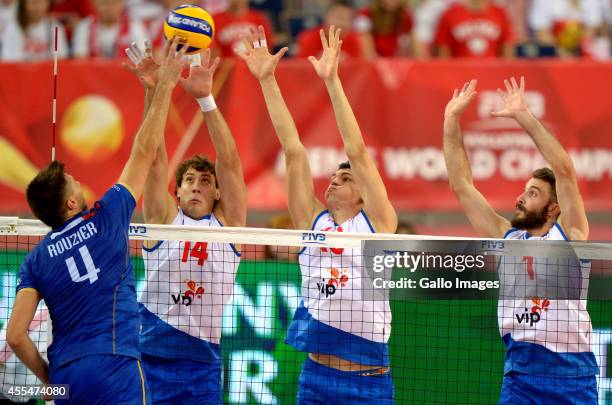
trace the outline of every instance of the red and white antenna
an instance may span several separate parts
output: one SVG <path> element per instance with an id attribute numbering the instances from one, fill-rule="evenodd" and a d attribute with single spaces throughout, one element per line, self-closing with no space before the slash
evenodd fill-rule
<path id="1" fill-rule="evenodd" d="M 53 85 L 53 101 L 52 124 L 52 142 L 51 161 L 55 160 L 55 151 L 56 129 L 57 101 L 57 87 L 58 65 L 58 34 L 59 28 L 57 25 L 54 30 L 54 62 Z"/>

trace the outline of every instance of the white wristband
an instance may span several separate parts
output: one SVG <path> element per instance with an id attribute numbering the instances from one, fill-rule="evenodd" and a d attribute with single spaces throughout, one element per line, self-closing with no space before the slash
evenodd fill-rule
<path id="1" fill-rule="evenodd" d="M 209 112 L 216 109 L 218 107 L 217 106 L 213 97 L 212 94 L 206 97 L 196 99 L 196 100 L 200 106 L 201 110 L 204 112 Z"/>

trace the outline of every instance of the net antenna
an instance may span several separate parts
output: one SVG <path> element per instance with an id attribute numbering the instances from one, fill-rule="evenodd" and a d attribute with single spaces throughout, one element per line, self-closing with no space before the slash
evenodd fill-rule
<path id="1" fill-rule="evenodd" d="M 54 161 L 56 156 L 55 150 L 56 134 L 57 103 L 57 87 L 58 65 L 58 41 L 59 27 L 55 25 L 54 30 L 54 59 L 53 82 L 53 101 L 52 124 L 52 140 L 51 157 L 51 161 Z"/>

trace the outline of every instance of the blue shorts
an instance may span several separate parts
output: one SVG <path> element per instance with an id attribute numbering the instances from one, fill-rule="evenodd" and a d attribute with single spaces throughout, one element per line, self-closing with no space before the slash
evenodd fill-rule
<path id="1" fill-rule="evenodd" d="M 150 404 L 147 384 L 140 365 L 140 361 L 132 357 L 117 355 L 89 355 L 50 370 L 50 384 L 69 384 L 69 399 L 55 399 L 54 403 L 58 405 L 73 404 Z"/>
<path id="2" fill-rule="evenodd" d="M 337 404 L 362 405 L 387 405 L 394 404 L 394 388 L 390 371 L 384 374 L 368 376 L 362 371 L 346 372 L 322 365 L 308 358 L 302 366 L 302 372 L 299 378 L 299 383 L 297 401 L 297 405 L 311 405 L 318 404 L 322 405 Z"/>
<path id="3" fill-rule="evenodd" d="M 598 405 L 598 396 L 596 376 L 585 377 L 565 378 L 531 375 L 514 372 L 510 372 L 504 376 L 499 405 L 537 405 L 552 404 L 559 405 L 563 404 Z"/>
<path id="4" fill-rule="evenodd" d="M 176 404 L 223 404 L 222 363 L 207 363 L 188 360 L 163 358 L 142 354 L 143 367 L 150 390 L 153 405 Z"/>

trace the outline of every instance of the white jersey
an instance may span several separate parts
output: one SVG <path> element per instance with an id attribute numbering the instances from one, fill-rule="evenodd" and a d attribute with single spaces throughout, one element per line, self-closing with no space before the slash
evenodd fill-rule
<path id="1" fill-rule="evenodd" d="M 590 262 L 577 259 L 558 257 L 503 257 L 500 261 L 499 271 L 501 283 L 515 290 L 516 298 L 500 299 L 498 303 L 498 320 L 500 333 L 508 350 L 504 372 L 517 371 L 529 374 L 576 376 L 593 375 L 597 373 L 597 365 L 592 350 L 592 327 L 590 317 L 587 311 L 587 297 L 590 267 Z M 525 230 L 510 229 L 503 238 L 518 240 L 551 240 L 560 241 L 567 240 L 560 226 L 556 223 L 545 235 L 537 237 L 529 235 Z M 540 297 L 531 292 L 541 288 L 546 281 L 549 290 L 558 290 L 557 294 L 563 294 L 563 289 L 570 295 L 553 297 Z M 553 280 L 560 283 L 552 288 L 551 284 Z"/>
<path id="2" fill-rule="evenodd" d="M 161 241 L 151 249 L 143 248 L 143 258 L 146 271 L 147 281 L 140 298 L 141 329 L 141 348 L 144 353 L 159 357 L 193 359 L 206 362 L 220 361 L 220 345 L 222 320 L 224 307 L 231 297 L 236 273 L 240 260 L 240 255 L 232 244 L 182 241 Z M 206 227 L 223 227 L 213 213 L 198 220 L 191 219 L 180 210 L 172 224 Z"/>
<path id="3" fill-rule="evenodd" d="M 302 300 L 287 334 L 287 343 L 302 351 L 334 355 L 357 363 L 378 366 L 388 366 L 388 352 L 387 343 L 391 330 L 391 313 L 388 301 L 364 301 L 362 297 L 362 277 L 367 277 L 364 268 L 361 249 L 346 249 L 319 247 L 305 247 L 300 254 L 299 261 L 302 277 L 301 289 Z M 365 213 L 361 211 L 354 217 L 339 225 L 335 223 L 328 211 L 323 211 L 315 220 L 312 230 L 320 231 L 375 233 Z"/>

